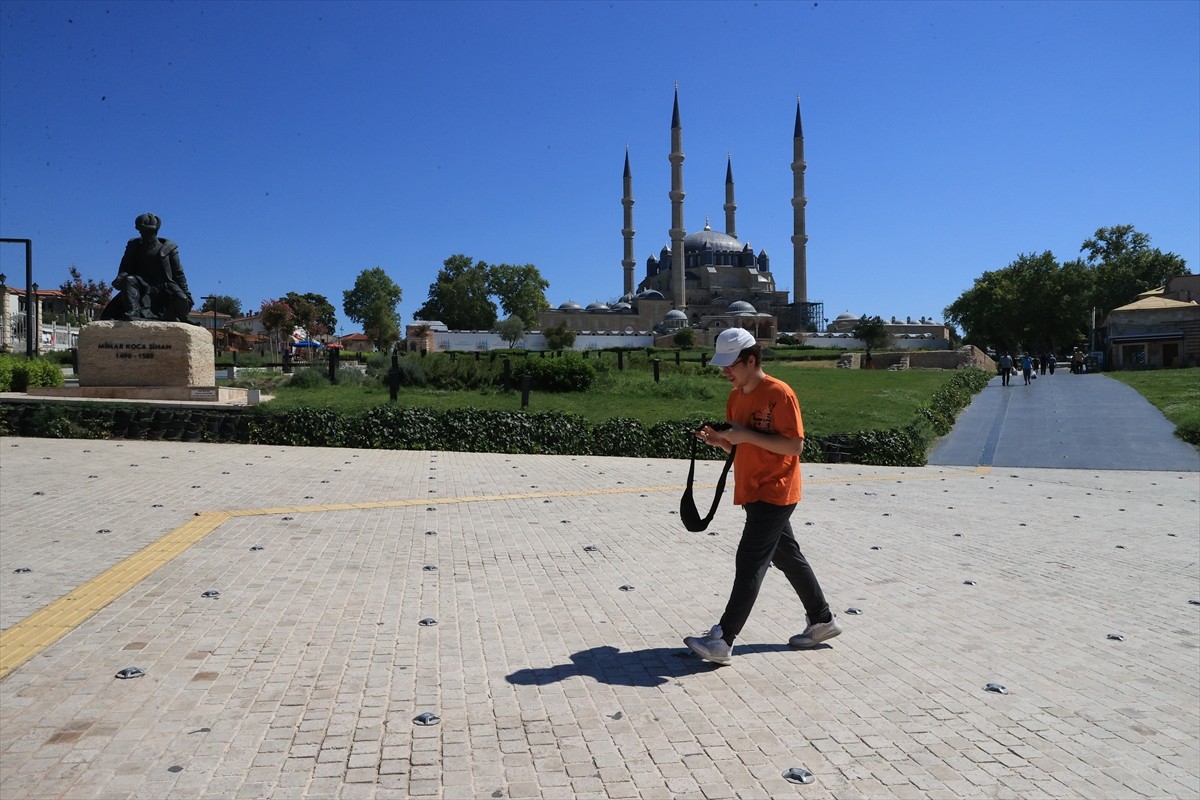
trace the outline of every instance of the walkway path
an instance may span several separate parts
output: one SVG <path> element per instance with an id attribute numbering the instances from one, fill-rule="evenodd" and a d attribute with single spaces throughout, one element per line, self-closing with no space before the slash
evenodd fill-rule
<path id="1" fill-rule="evenodd" d="M 1054 375 L 1040 376 L 1026 387 L 1019 374 L 1005 388 L 997 375 L 960 416 L 953 430 L 935 445 L 928 462 L 935 465 L 980 465 L 1109 470 L 1143 470 L 1200 471 L 1200 450 L 1173 435 L 1174 425 L 1132 388 L 1103 374 L 1073 375 L 1061 369 Z"/>

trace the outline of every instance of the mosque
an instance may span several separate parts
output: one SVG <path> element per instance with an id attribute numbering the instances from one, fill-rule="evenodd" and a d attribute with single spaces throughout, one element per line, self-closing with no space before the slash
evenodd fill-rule
<path id="1" fill-rule="evenodd" d="M 703 229 L 689 234 L 684 230 L 683 151 L 678 92 L 676 88 L 671 126 L 670 243 L 645 261 L 645 276 L 635 285 L 633 190 L 628 150 L 625 155 L 622 204 L 624 208 L 623 295 L 614 305 L 594 301 L 585 308 L 571 301 L 539 314 L 541 328 L 563 325 L 579 333 L 653 333 L 669 340 L 682 326 L 696 329 L 698 343 L 709 343 L 727 327 L 744 327 L 764 342 L 773 343 L 780 331 L 824 331 L 823 303 L 807 301 L 804 172 L 804 144 L 800 108 L 797 100 L 791 169 L 793 174 L 793 302 L 789 302 L 788 293 L 777 289 L 766 250 L 755 253 L 749 242 L 738 238 L 732 160 L 727 159 L 723 232 L 714 230 L 707 219 Z"/>

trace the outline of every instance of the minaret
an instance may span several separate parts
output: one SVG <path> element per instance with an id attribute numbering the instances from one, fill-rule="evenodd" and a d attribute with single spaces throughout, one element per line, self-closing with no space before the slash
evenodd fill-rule
<path id="1" fill-rule="evenodd" d="M 794 233 L 791 238 L 794 256 L 793 303 L 797 304 L 807 302 L 807 285 L 806 246 L 808 239 L 805 226 L 805 209 L 807 201 L 804 186 L 804 172 L 806 167 L 799 97 L 797 97 L 797 106 L 793 142 L 794 156 L 792 165 L 794 189 L 792 201 L 794 224 Z"/>
<path id="2" fill-rule="evenodd" d="M 624 241 L 624 256 L 622 261 L 624 285 L 623 294 L 627 295 L 633 293 L 635 277 L 634 243 L 633 212 L 634 200 L 632 194 L 632 182 L 629 161 L 629 154 L 627 145 L 624 168 L 622 204 L 624 208 L 624 222 L 622 230 Z"/>
<path id="3" fill-rule="evenodd" d="M 669 233 L 671 240 L 672 293 L 676 309 L 683 310 L 687 307 L 685 292 L 684 240 L 685 232 L 683 214 L 683 201 L 684 197 L 682 167 L 684 156 L 682 149 L 682 131 L 680 123 L 678 103 L 678 84 L 676 83 L 673 113 L 671 128 L 671 152 L 669 158 L 671 165 L 671 189 L 669 195 L 672 207 L 672 225 Z"/>
<path id="4" fill-rule="evenodd" d="M 736 238 L 735 212 L 737 207 L 734 201 L 734 183 L 731 168 L 731 154 L 727 158 L 727 172 L 725 184 L 726 199 L 724 209 L 726 218 L 725 225 L 725 233 L 734 238 Z"/>

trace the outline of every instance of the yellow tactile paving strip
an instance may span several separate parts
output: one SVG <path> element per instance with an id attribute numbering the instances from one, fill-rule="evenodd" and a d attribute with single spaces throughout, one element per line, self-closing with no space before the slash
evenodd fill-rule
<path id="1" fill-rule="evenodd" d="M 131 589 L 158 569 L 235 517 L 392 508 L 533 499 L 594 496 L 633 493 L 682 491 L 683 485 L 632 487 L 511 493 L 450 498 L 429 498 L 302 506 L 285 506 L 217 512 L 198 512 L 195 518 L 108 569 L 0 634 L 0 679 L 50 646 Z M 845 478 L 805 479 L 806 484 L 846 483 L 876 481 L 896 481 L 897 475 Z M 990 472 L 990 467 L 981 467 L 969 472 L 922 475 L 905 475 L 905 479 L 923 479 L 982 476 Z"/>

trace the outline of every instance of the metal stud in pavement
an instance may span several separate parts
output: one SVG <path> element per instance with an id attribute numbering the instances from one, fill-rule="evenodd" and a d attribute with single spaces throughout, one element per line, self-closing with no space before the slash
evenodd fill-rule
<path id="1" fill-rule="evenodd" d="M 1107 640 L 1121 641 L 1125 641 L 1126 639 L 1125 635 L 1118 632 L 1114 632 L 1107 634 Z"/>
<path id="2" fill-rule="evenodd" d="M 418 621 L 418 625 L 423 627 L 427 627 L 436 626 L 438 623 L 436 619 L 432 618 L 424 618 Z"/>
<path id="3" fill-rule="evenodd" d="M 807 785 L 813 783 L 815 779 L 811 772 L 803 768 L 793 767 L 782 773 L 782 777 L 792 783 Z"/>
<path id="4" fill-rule="evenodd" d="M 250 551 L 261 551 L 264 549 L 261 545 L 250 546 Z"/>
<path id="5" fill-rule="evenodd" d="M 985 691 L 1001 694 L 1007 694 L 1008 692 L 1007 688 L 1003 685 L 998 683 L 989 683 L 984 686 Z"/>
<path id="6" fill-rule="evenodd" d="M 854 615 L 862 615 L 863 613 L 862 609 L 855 607 L 850 607 L 845 610 L 845 614 Z"/>
<path id="7" fill-rule="evenodd" d="M 438 570 L 437 566 L 433 565 L 425 565 L 423 568 L 424 571 L 432 572 Z"/>
<path id="8" fill-rule="evenodd" d="M 424 712 L 413 718 L 413 722 L 418 725 L 426 726 L 435 725 L 440 722 L 440 717 L 430 712 Z"/>
<path id="9" fill-rule="evenodd" d="M 969 579 L 968 580 L 964 580 L 963 583 L 965 585 L 973 586 L 977 585 L 975 580 Z"/>
<path id="10" fill-rule="evenodd" d="M 124 668 L 118 671 L 114 676 L 118 679 L 131 679 L 141 677 L 145 675 L 144 669 L 134 666 Z"/>
<path id="11" fill-rule="evenodd" d="M 25 567 L 20 567 L 22 568 L 17 568 L 13 570 L 14 573 L 19 574 L 31 573 L 33 571 L 29 568 Z"/>
<path id="12" fill-rule="evenodd" d="M 631 591 L 635 588 L 629 584 L 625 584 L 621 586 L 620 585 L 619 590 L 622 591 Z"/>
<path id="13" fill-rule="evenodd" d="M 202 598 L 212 599 L 216 599 L 220 597 L 220 590 L 205 590 L 201 595 Z"/>

